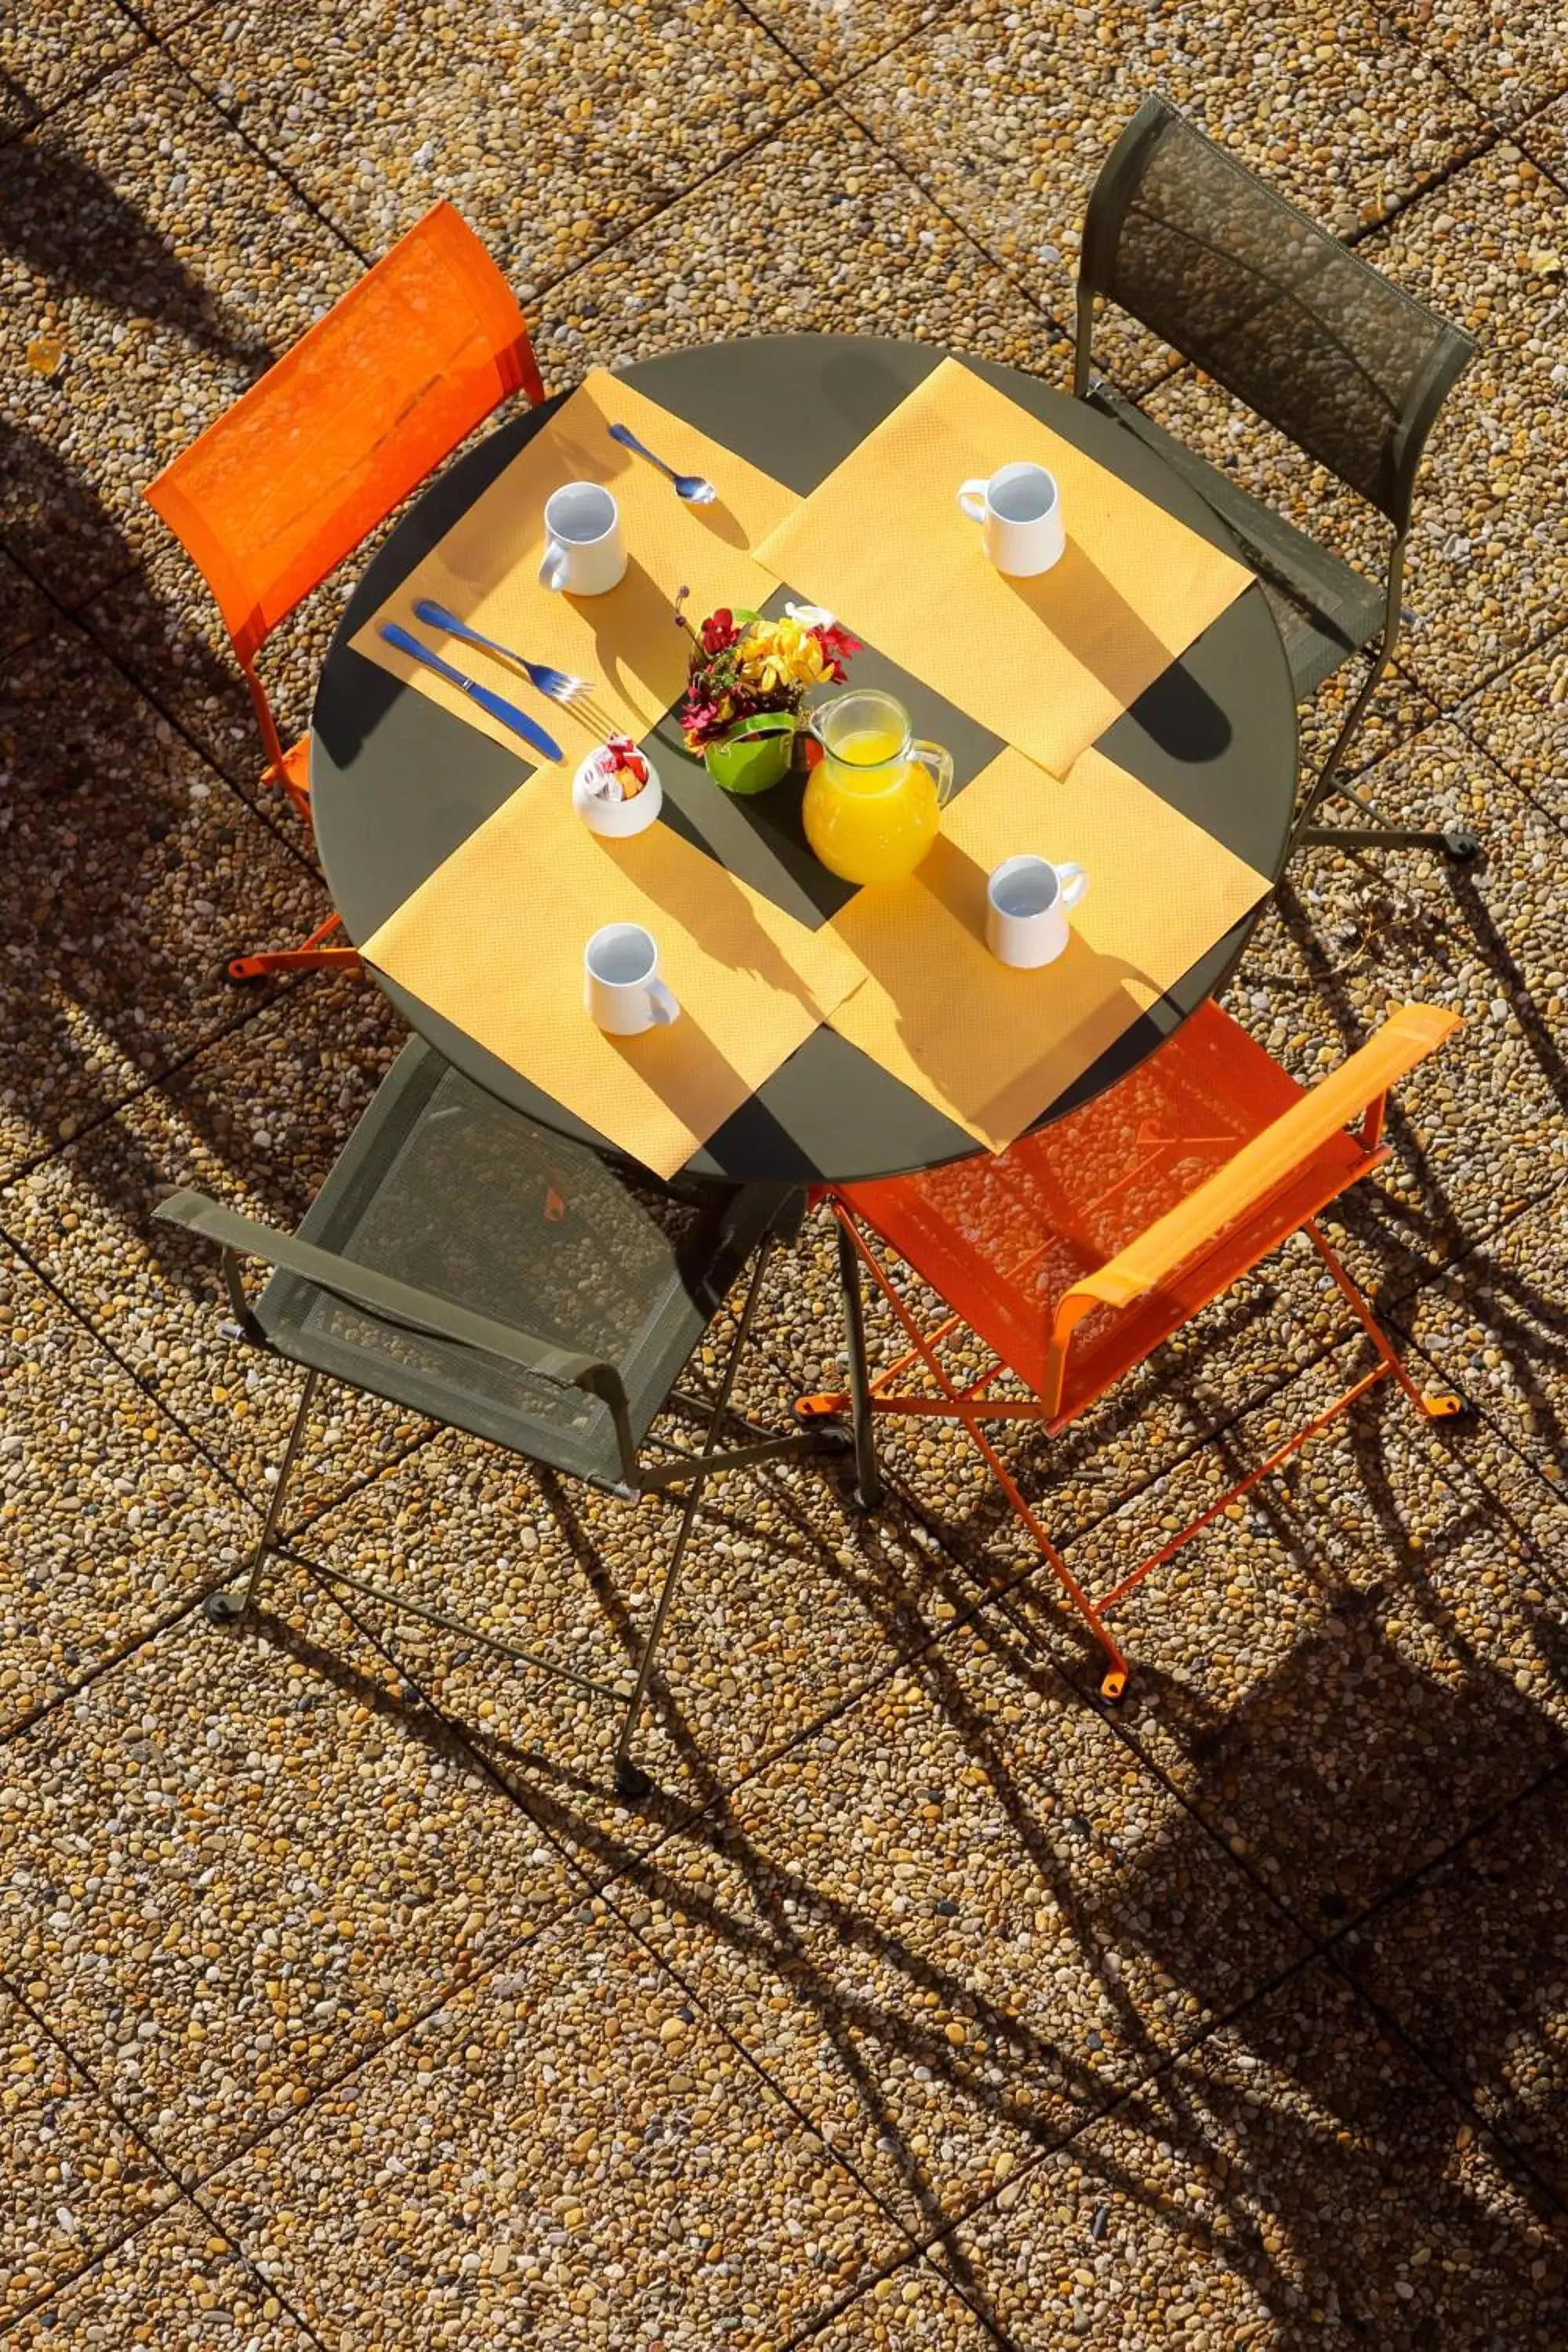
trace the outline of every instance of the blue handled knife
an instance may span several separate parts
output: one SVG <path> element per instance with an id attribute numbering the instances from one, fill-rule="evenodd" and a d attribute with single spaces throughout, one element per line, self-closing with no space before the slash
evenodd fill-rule
<path id="1" fill-rule="evenodd" d="M 558 761 L 563 758 L 561 747 L 532 718 L 497 693 L 468 677 L 426 647 L 399 625 L 384 625 L 379 633 L 385 642 L 446 679 L 497 720 L 515 731 L 544 757 Z"/>

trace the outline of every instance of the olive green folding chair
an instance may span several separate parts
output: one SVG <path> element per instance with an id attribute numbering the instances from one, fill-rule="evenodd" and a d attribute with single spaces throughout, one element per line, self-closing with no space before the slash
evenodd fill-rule
<path id="1" fill-rule="evenodd" d="M 623 1708 L 614 1770 L 622 1795 L 637 1798 L 650 1787 L 630 1750 L 704 1483 L 718 1474 L 823 1448 L 816 1433 L 773 1433 L 742 1420 L 730 1402 L 772 1248 L 799 1216 L 800 1196 L 762 1187 L 668 1188 L 542 1129 L 466 1080 L 427 1045 L 409 1045 L 381 1087 L 294 1236 L 181 1189 L 154 1213 L 218 1245 L 236 1333 L 304 1368 L 305 1383 L 241 1598 L 216 1592 L 205 1605 L 215 1622 L 237 1622 L 258 1605 L 268 1557 L 288 1551 L 279 1530 L 310 1404 L 323 1376 L 375 1394 L 623 1497 L 685 1489 L 662 1588 L 628 1685 L 603 1683 L 339 1568 L 311 1561 L 315 1573 L 553 1675 Z M 728 1356 L 715 1388 L 696 1394 L 675 1384 L 750 1258 L 753 1263 Z M 650 1431 L 667 1407 L 698 1414 L 705 1433 L 695 1452 Z M 275 1270 L 253 1303 L 241 1281 L 244 1258 L 262 1259 Z"/>
<path id="2" fill-rule="evenodd" d="M 1421 845 L 1465 862 L 1479 845 L 1464 826 L 1422 832 L 1391 825 L 1340 777 L 1350 746 L 1396 647 L 1415 480 L 1424 446 L 1445 397 L 1476 350 L 1472 341 L 1388 280 L 1211 142 L 1159 95 L 1145 99 L 1101 167 L 1086 212 L 1079 280 L 1074 389 L 1158 451 L 1201 494 L 1235 537 L 1268 597 L 1284 641 L 1299 703 L 1350 658 L 1373 646 L 1368 672 L 1321 769 L 1301 797 L 1291 845 L 1334 839 L 1378 848 Z M 1259 502 L 1091 373 L 1095 298 L 1110 299 L 1273 425 L 1379 511 L 1393 530 L 1385 579 L 1374 583 Z M 1322 802 L 1336 793 L 1370 822 L 1365 827 L 1329 830 L 1312 823 Z"/>

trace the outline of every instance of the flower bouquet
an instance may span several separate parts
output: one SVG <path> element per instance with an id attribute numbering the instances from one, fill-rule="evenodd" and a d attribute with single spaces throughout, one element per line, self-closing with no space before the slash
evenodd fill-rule
<path id="1" fill-rule="evenodd" d="M 702 757 L 710 773 L 725 790 L 742 794 L 760 793 L 779 782 L 789 768 L 805 696 L 816 686 L 842 681 L 858 644 L 826 610 L 791 604 L 779 620 L 720 608 L 695 628 L 681 608 L 688 591 L 682 588 L 676 601 L 676 618 L 691 640 L 689 682 L 679 714 L 687 745 Z"/>

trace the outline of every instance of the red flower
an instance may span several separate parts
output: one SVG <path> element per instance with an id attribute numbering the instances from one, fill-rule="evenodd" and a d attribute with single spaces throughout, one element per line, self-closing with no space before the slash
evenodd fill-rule
<path id="1" fill-rule="evenodd" d="M 842 682 L 847 675 L 847 665 L 850 657 L 862 647 L 839 623 L 816 625 L 810 633 L 816 640 L 829 667 L 828 675 L 834 682 Z"/>
<path id="2" fill-rule="evenodd" d="M 735 643 L 740 632 L 735 623 L 731 608 L 719 608 L 702 623 L 701 640 L 704 652 L 710 657 L 727 649 Z"/>

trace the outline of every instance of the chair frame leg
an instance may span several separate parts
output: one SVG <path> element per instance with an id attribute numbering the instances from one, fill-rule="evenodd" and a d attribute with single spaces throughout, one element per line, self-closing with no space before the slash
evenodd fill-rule
<path id="1" fill-rule="evenodd" d="M 237 1598 L 226 1589 L 210 1594 L 204 1604 L 205 1613 L 215 1623 L 237 1625 L 247 1621 L 258 1605 L 268 1561 L 275 1547 L 275 1538 L 304 1433 L 308 1412 L 321 1375 L 313 1368 L 307 1371 L 276 1482 L 270 1495 L 260 1536 L 249 1561 L 244 1592 Z"/>
<path id="2" fill-rule="evenodd" d="M 934 1349 L 963 1319 L 951 1313 L 931 1333 L 923 1333 L 885 1274 L 851 1213 L 835 1198 L 830 1204 L 850 1245 L 868 1270 L 912 1343 L 908 1352 L 868 1384 L 869 1412 L 940 1418 L 960 1423 L 985 1460 L 1005 1497 L 1104 1651 L 1110 1664 L 1101 1682 L 1101 1696 L 1115 1701 L 1126 1691 L 1128 1662 L 1104 1622 L 1107 1614 L 1212 1522 L 1384 1380 L 1392 1379 L 1424 1419 L 1451 1418 L 1464 1412 L 1463 1401 L 1452 1391 L 1422 1391 L 1411 1376 L 1364 1297 L 1312 1218 L 1302 1225 L 1377 1352 L 1377 1361 L 1329 1406 L 1219 1496 L 1206 1509 L 1109 1590 L 1092 1598 L 1075 1578 L 979 1426 L 983 1421 L 1047 1423 L 1047 1410 L 1039 1400 L 986 1399 L 981 1391 L 1003 1367 L 997 1362 L 961 1390 L 944 1370 Z M 888 1393 L 884 1384 L 918 1359 L 941 1393 L 935 1396 Z M 810 1418 L 843 1410 L 847 1397 L 824 1394 L 798 1401 L 796 1411 Z"/>
<path id="3" fill-rule="evenodd" d="M 847 1351 L 848 1359 L 849 1396 L 855 1454 L 855 1502 L 861 1510 L 870 1512 L 881 1504 L 883 1487 L 876 1453 L 872 1415 L 872 1388 L 868 1367 L 858 1255 L 836 1205 L 836 1246 Z"/>
<path id="4" fill-rule="evenodd" d="M 334 911 L 296 949 L 240 955 L 226 960 L 224 975 L 235 982 L 255 982 L 282 972 L 307 970 L 338 970 L 346 976 L 358 976 L 363 968 L 358 951 L 352 948 L 321 945 L 342 924 L 342 916 Z"/>
<path id="5" fill-rule="evenodd" d="M 1390 667 L 1401 628 L 1403 583 L 1408 530 L 1397 532 L 1391 553 L 1386 582 L 1384 623 L 1380 646 L 1348 715 L 1294 823 L 1288 856 L 1291 857 L 1304 845 L 1337 844 L 1380 850 L 1415 847 L 1431 849 L 1461 865 L 1472 862 L 1479 856 L 1480 842 L 1468 827 L 1459 824 L 1437 828 L 1403 828 L 1387 824 L 1368 802 L 1340 779 L 1340 770 L 1376 690 Z M 1327 827 L 1312 824 L 1319 807 L 1332 795 L 1345 799 L 1373 821 L 1369 827 Z"/>
<path id="6" fill-rule="evenodd" d="M 826 1448 L 826 1433 L 794 1429 L 724 1449 L 717 1442 L 731 1414 L 731 1401 L 742 1357 L 750 1342 L 761 1294 L 777 1237 L 770 1232 L 758 1246 L 732 1342 L 717 1390 L 700 1401 L 707 1419 L 700 1451 L 652 1466 L 639 1491 L 654 1496 L 679 1484 L 685 1487 L 670 1555 L 655 1610 L 629 1685 L 595 1679 L 473 1624 L 327 1562 L 306 1562 L 318 1578 L 461 1637 L 623 1708 L 613 1766 L 617 1791 L 630 1801 L 647 1796 L 653 1783 L 632 1758 L 631 1748 L 647 1700 L 654 1666 L 705 1486 L 710 1478 L 794 1454 L 821 1455 Z M 221 1591 L 208 1596 L 205 1612 L 215 1623 L 238 1624 L 257 1608 L 268 1559 L 288 1549 L 277 1539 L 287 1494 L 297 1462 L 310 1406 L 322 1374 L 309 1370 L 242 1594 Z"/>

